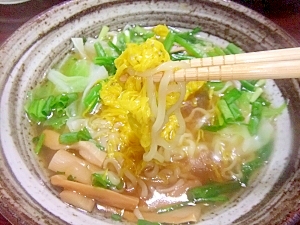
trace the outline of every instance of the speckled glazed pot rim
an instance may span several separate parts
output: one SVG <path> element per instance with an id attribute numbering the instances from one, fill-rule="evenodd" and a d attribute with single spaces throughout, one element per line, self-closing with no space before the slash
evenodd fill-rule
<path id="1" fill-rule="evenodd" d="M 22 45 L 26 52 L 36 42 L 37 42 L 45 36 L 52 32 L 55 28 L 63 26 L 69 21 L 71 21 L 78 15 L 83 15 L 89 12 L 92 12 L 98 9 L 97 3 L 100 1 L 93 0 L 89 1 L 88 0 L 82 1 L 78 0 L 76 1 L 65 2 L 37 16 L 21 27 L 1 46 L 0 55 L 3 56 L 4 62 L 0 63 L 1 77 L 0 76 L 1 88 L 1 96 L 4 89 L 4 84 L 15 65 L 17 65 L 22 56 L 20 53 L 19 57 L 12 59 L 5 54 L 5 52 L 15 52 L 19 54 L 18 46 Z M 30 224 L 37 221 L 32 219 L 32 215 L 28 214 L 24 211 L 14 212 L 13 210 L 17 205 L 12 202 L 17 201 L 23 202 L 14 195 L 15 199 L 11 199 L 10 193 L 0 193 L 4 204 L 0 205 L 1 212 L 13 223 L 18 224 L 24 222 Z M 254 15 L 259 23 L 264 23 L 274 31 L 280 34 L 289 43 L 293 45 L 297 45 L 296 41 L 284 31 L 272 22 L 255 12 L 232 2 L 224 1 L 218 1 L 210 0 L 206 2 L 218 2 L 221 6 L 225 7 L 229 6 L 233 10 L 239 10 L 247 16 Z M 285 221 L 286 224 L 295 224 L 295 222 L 300 216 L 300 209 L 290 213 L 290 216 Z M 65 19 L 57 17 L 50 20 L 49 18 L 54 15 L 58 15 L 60 10 L 64 10 L 70 7 L 75 9 L 68 14 Z M 10 168 L 2 154 L 2 148 L 0 154 L 1 156 L 0 163 L 6 167 L 8 173 L 10 172 Z M 18 181 L 15 177 L 11 177 L 10 182 L 15 185 L 19 185 Z M 25 34 L 34 30 L 37 28 L 38 32 L 30 36 Z M 108 5 L 114 3 L 107 3 L 110 1 L 103 1 Z M 47 25 L 43 28 L 39 25 L 43 24 Z M 31 199 L 31 204 L 35 204 L 35 201 Z M 30 197 L 26 192 L 24 196 Z M 41 217 L 46 216 L 46 214 L 41 214 Z M 112 1 L 115 2 L 125 2 L 123 1 Z M 79 6 L 81 11 L 77 11 Z M 19 35 L 22 31 L 24 35 Z M 13 188 L 9 191 L 14 191 L 14 186 Z M 191 1 L 183 1 L 187 3 Z M 3 69 L 5 63 L 5 70 Z M 155 3 L 156 1 L 150 1 Z M 170 0 L 165 2 L 171 2 Z"/>

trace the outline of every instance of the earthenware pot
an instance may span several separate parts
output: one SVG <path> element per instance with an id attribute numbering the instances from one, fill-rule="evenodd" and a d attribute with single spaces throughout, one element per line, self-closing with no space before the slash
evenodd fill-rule
<path id="1" fill-rule="evenodd" d="M 1 213 L 14 224 L 109 224 L 113 221 L 98 214 L 88 214 L 61 202 L 55 189 L 50 185 L 46 170 L 41 168 L 38 158 L 32 152 L 33 145 L 30 125 L 25 117 L 24 106 L 27 91 L 38 83 L 43 77 L 46 71 L 60 60 L 71 48 L 70 38 L 81 36 L 96 36 L 103 25 L 107 25 L 112 29 L 122 28 L 127 24 L 138 24 L 144 26 L 151 26 L 159 24 L 166 24 L 174 27 L 187 28 L 201 27 L 203 32 L 233 42 L 248 52 L 262 50 L 284 48 L 298 46 L 298 43 L 280 28 L 262 16 L 247 8 L 229 1 L 213 0 L 147 1 L 139 0 L 125 1 L 117 0 L 113 1 L 103 0 L 74 0 L 59 5 L 43 13 L 31 20 L 19 29 L 1 46 L 0 53 L 1 130 L 0 169 L 0 192 L 1 202 L 0 207 Z M 284 126 L 278 128 L 282 135 L 278 140 L 279 145 L 275 149 L 272 157 L 263 174 L 249 187 L 249 191 L 225 208 L 204 216 L 200 224 L 295 224 L 300 217 L 300 201 L 299 197 L 300 183 L 300 170 L 299 166 L 300 158 L 300 121 L 300 97 L 299 80 L 277 80 L 278 95 L 283 95 L 288 103 L 288 112 Z"/>

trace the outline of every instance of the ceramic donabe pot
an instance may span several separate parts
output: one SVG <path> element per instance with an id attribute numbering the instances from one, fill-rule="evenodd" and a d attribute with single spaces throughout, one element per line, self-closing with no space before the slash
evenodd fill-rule
<path id="1" fill-rule="evenodd" d="M 128 24 L 137 24 L 143 26 L 151 26 L 159 24 L 166 24 L 173 27 L 186 28 L 201 27 L 203 32 L 237 44 L 247 52 L 254 51 L 294 47 L 298 45 L 290 36 L 277 26 L 262 16 L 238 4 L 228 1 L 209 0 L 187 1 L 122 1 L 74 0 L 57 6 L 31 20 L 19 29 L 0 47 L 1 125 L 0 180 L 1 213 L 14 224 L 111 224 L 112 221 L 98 214 L 89 214 L 67 205 L 60 201 L 57 190 L 50 183 L 45 170 L 41 168 L 37 158 L 32 152 L 32 133 L 24 112 L 24 103 L 27 91 L 36 85 L 44 76 L 47 70 L 58 62 L 71 48 L 71 38 L 82 36 L 96 36 L 103 25 L 107 25 L 113 30 L 121 28 Z M 282 94 L 288 103 L 288 111 L 286 119 L 286 125 L 279 128 L 281 136 L 277 138 L 279 144 L 264 173 L 249 187 L 249 191 L 225 208 L 204 216 L 198 224 L 294 224 L 300 215 L 299 189 L 300 191 L 299 144 L 300 125 L 299 121 L 300 99 L 299 81 L 294 79 L 275 81 L 278 96 Z"/>

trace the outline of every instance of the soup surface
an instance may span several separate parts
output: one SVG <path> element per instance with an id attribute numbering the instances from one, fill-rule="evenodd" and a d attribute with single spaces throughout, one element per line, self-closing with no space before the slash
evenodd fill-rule
<path id="1" fill-rule="evenodd" d="M 28 93 L 28 100 L 25 108 L 28 118 L 37 132 L 35 153 L 40 155 L 46 166 L 51 171 L 50 182 L 59 188 L 62 201 L 89 212 L 99 210 L 113 219 L 141 224 L 162 223 L 186 223 L 199 221 L 203 212 L 228 201 L 239 192 L 246 189 L 254 175 L 268 160 L 272 151 L 275 129 L 274 120 L 286 107 L 285 103 L 275 107 L 271 104 L 265 91 L 266 80 L 216 81 L 203 81 L 177 82 L 172 79 L 175 70 L 191 68 L 188 59 L 243 53 L 241 49 L 232 43 L 223 41 L 218 44 L 202 37 L 199 27 L 187 32 L 162 25 L 151 28 L 145 28 L 137 26 L 128 26 L 118 31 L 111 31 L 104 26 L 97 37 L 72 38 L 74 47 L 70 53 L 53 68 L 49 70 L 43 82 Z"/>

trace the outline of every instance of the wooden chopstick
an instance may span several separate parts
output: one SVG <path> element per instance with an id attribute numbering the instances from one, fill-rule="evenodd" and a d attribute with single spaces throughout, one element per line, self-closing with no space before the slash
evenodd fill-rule
<path id="1" fill-rule="evenodd" d="M 277 79 L 300 78 L 300 47 L 296 48 L 292 48 L 257 52 L 246 53 L 234 55 L 230 55 L 213 57 L 192 59 L 183 61 L 189 64 L 189 68 L 185 69 L 180 69 L 174 72 L 172 78 L 173 81 L 195 81 L 199 80 L 203 81 L 214 80 L 219 80 L 223 81 L 232 80 L 246 80 L 269 79 Z M 161 72 L 154 75 L 152 79 L 156 82 L 159 82 L 164 74 Z"/>

